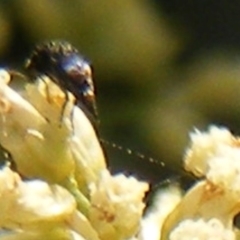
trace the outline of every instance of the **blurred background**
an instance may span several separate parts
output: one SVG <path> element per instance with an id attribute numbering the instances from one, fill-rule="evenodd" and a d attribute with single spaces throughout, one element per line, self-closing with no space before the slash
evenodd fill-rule
<path id="1" fill-rule="evenodd" d="M 2 67 L 22 69 L 24 61 L 31 51 L 32 47 L 38 42 L 55 39 L 64 39 L 69 41 L 78 48 L 81 53 L 89 59 L 94 68 L 94 77 L 97 90 L 97 101 L 101 122 L 99 128 L 102 138 L 145 154 L 147 158 L 141 159 L 118 151 L 108 146 L 104 146 L 111 170 L 115 172 L 119 171 L 134 175 L 139 178 L 159 182 L 168 177 L 175 176 L 181 173 L 182 158 L 189 139 L 189 132 L 196 128 L 206 130 L 210 124 L 214 124 L 227 127 L 236 134 L 240 134 L 240 2 L 224 0 L 194 0 L 190 1 L 164 0 L 123 0 L 119 1 L 105 0 L 101 1 L 93 0 L 50 0 L 33 1 L 29 0 L 7 1 L 0 0 L 0 63 Z M 165 169 L 159 164 L 151 164 L 147 157 L 153 157 L 166 164 Z"/>

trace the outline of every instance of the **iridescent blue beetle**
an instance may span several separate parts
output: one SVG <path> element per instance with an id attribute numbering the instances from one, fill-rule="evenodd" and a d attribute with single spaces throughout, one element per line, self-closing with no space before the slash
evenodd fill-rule
<path id="1" fill-rule="evenodd" d="M 79 106 L 86 114 L 89 118 L 97 117 L 97 113 L 95 99 L 94 86 L 92 78 L 92 71 L 90 66 L 88 62 L 79 54 L 78 50 L 69 43 L 65 41 L 49 41 L 36 45 L 30 57 L 26 63 L 26 68 L 29 72 L 31 74 L 35 76 L 46 75 L 60 87 L 64 92 L 66 97 L 66 101 L 63 107 L 63 112 L 68 99 L 68 95 L 67 91 L 71 92 L 75 97 L 75 104 Z"/>

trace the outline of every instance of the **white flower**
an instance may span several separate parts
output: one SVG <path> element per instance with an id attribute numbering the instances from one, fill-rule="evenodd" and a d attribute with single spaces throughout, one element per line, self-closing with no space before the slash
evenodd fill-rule
<path id="1" fill-rule="evenodd" d="M 205 221 L 201 219 L 196 221 L 192 220 L 186 220 L 182 222 L 178 225 L 176 229 L 174 229 L 170 235 L 169 239 L 172 240 L 225 240 L 232 240 L 236 239 L 235 236 L 234 232 L 232 230 L 226 229 L 220 221 L 216 219 L 210 219 L 209 221 Z"/>
<path id="2" fill-rule="evenodd" d="M 161 235 L 161 227 L 166 220 L 167 216 L 171 213 L 180 201 L 181 199 L 182 193 L 180 189 L 177 185 L 173 184 L 171 185 L 165 189 L 166 188 L 161 188 L 155 193 L 153 201 L 153 205 L 149 207 L 145 216 L 142 221 L 141 226 L 141 230 L 139 234 L 139 238 L 142 240 L 149 240 L 147 239 L 155 240 L 159 240 Z"/>
<path id="3" fill-rule="evenodd" d="M 208 162 L 209 158 L 213 157 L 220 148 L 225 145 L 230 145 L 234 144 L 234 139 L 230 132 L 225 128 L 220 128 L 213 126 L 209 127 L 209 132 L 205 133 L 201 132 L 197 129 L 192 133 L 190 134 L 191 146 L 187 149 L 185 158 L 184 162 L 184 166 L 187 171 L 191 171 L 195 175 L 200 177 L 204 175 L 208 169 Z"/>
<path id="4" fill-rule="evenodd" d="M 118 240 L 129 238 L 134 238 L 139 229 L 144 207 L 143 199 L 148 188 L 148 184 L 141 182 L 134 178 L 121 175 L 111 176 L 106 167 L 105 157 L 93 127 L 81 109 L 75 106 L 73 96 L 69 93 L 69 100 L 63 110 L 62 107 L 66 100 L 65 95 L 58 86 L 53 83 L 47 78 L 28 84 L 16 92 L 7 85 L 12 77 L 4 69 L 0 73 L 0 144 L 9 151 L 16 166 L 16 172 L 10 169 L 8 164 L 0 170 L 0 240 L 36 240 L 40 239 L 93 240 L 111 239 Z"/>
<path id="5" fill-rule="evenodd" d="M 77 213 L 76 206 L 76 202 L 74 198 L 67 190 L 60 186 L 56 185 L 50 185 L 43 181 L 39 180 L 34 180 L 22 181 L 19 175 L 6 166 L 0 170 L 0 228 L 0 239 L 39 239 L 43 238 L 54 239 L 85 239 L 74 228 L 74 224 L 66 223 Z M 85 225 L 86 232 L 88 230 L 88 235 L 84 234 L 82 235 L 87 237 L 86 239 L 99 239 L 96 237 L 89 238 L 94 231 L 88 223 L 88 229 Z M 82 224 L 84 220 L 78 221 Z"/>
<path id="6" fill-rule="evenodd" d="M 46 239 L 57 240 L 61 239 L 72 240 L 182 240 L 194 239 L 205 240 L 232 240 L 240 236 L 239 231 L 234 228 L 233 219 L 240 211 L 240 140 L 224 128 L 210 127 L 208 132 L 201 132 L 197 130 L 191 134 L 191 140 L 190 145 L 186 152 L 184 162 L 185 169 L 195 175 L 202 177 L 183 195 L 178 186 L 174 185 L 166 189 L 159 190 L 154 199 L 154 204 L 143 214 L 145 207 L 144 198 L 149 186 L 146 182 L 142 182 L 133 177 L 127 177 L 122 174 L 112 176 L 107 168 L 103 152 L 94 129 L 82 110 L 74 105 L 74 97 L 69 93 L 69 100 L 63 110 L 62 107 L 66 100 L 65 95 L 58 86 L 53 83 L 47 78 L 27 85 L 16 92 L 8 86 L 11 76 L 4 69 L 0 73 L 0 144 L 9 151 L 17 168 L 12 171 L 10 163 L 6 163 L 0 170 L 0 240 L 37 240 Z"/>
<path id="7" fill-rule="evenodd" d="M 112 177 L 108 171 L 103 171 L 97 183 L 93 183 L 90 187 L 91 208 L 89 212 L 89 218 L 94 227 L 96 228 L 100 235 L 101 239 L 126 239 L 136 234 L 140 226 L 140 221 L 145 205 L 142 201 L 146 191 L 148 191 L 148 184 L 144 182 L 139 182 L 133 177 L 127 177 L 121 174 Z"/>
<path id="8" fill-rule="evenodd" d="M 239 138 L 235 137 L 226 129 L 221 128 L 211 127 L 208 133 L 202 133 L 197 131 L 191 135 L 191 147 L 187 151 L 185 162 L 185 168 L 192 172 L 194 174 L 197 172 L 201 172 L 201 175 L 206 177 L 206 179 L 210 182 L 216 187 L 222 188 L 222 191 L 226 191 L 238 200 L 240 197 L 240 142 Z"/>
<path id="9" fill-rule="evenodd" d="M 197 130 L 189 136 L 191 136 L 190 147 L 187 149 L 184 161 L 185 168 L 192 173 L 203 178 L 198 181 L 178 200 L 178 204 L 173 206 L 170 210 L 166 212 L 165 217 L 161 219 L 157 216 L 159 211 L 155 211 L 151 213 L 153 222 L 145 220 L 144 222 L 149 224 L 143 224 L 141 232 L 144 233 L 152 230 L 148 236 L 142 234 L 141 239 L 149 239 L 146 237 L 153 236 L 154 240 L 159 236 L 162 240 L 200 239 L 198 240 L 213 239 L 235 239 L 240 231 L 236 231 L 233 224 L 233 219 L 240 211 L 240 141 L 238 137 L 234 137 L 227 129 L 211 126 L 208 132 L 201 132 Z M 162 201 L 158 201 L 154 203 L 158 209 L 165 209 L 168 205 Z M 175 196 L 168 190 L 169 201 L 174 202 Z M 155 231 L 158 224 L 159 232 Z"/>

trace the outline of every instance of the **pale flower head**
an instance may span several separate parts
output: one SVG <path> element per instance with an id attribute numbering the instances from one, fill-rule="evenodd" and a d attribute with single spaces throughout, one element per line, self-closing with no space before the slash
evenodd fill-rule
<path id="1" fill-rule="evenodd" d="M 7 167 L 2 168 L 0 172 L 0 207 L 1 211 L 0 218 L 0 226 L 9 229 L 13 229 L 21 225 L 25 227 L 31 226 L 35 224 L 40 224 L 44 221 L 57 221 L 64 220 L 73 213 L 76 208 L 76 202 L 71 194 L 67 190 L 60 186 L 56 185 L 49 186 L 46 182 L 40 180 L 22 181 L 19 175 Z"/>
<path id="2" fill-rule="evenodd" d="M 25 176 L 30 177 L 37 177 L 52 182 L 61 182 L 76 171 L 82 171 L 78 174 L 84 175 L 78 179 L 86 184 L 96 179 L 96 174 L 106 167 L 102 150 L 98 141 L 94 130 L 89 121 L 79 108 L 73 108 L 73 97 L 69 94 L 70 99 L 67 103 L 62 116 L 61 115 L 62 107 L 65 101 L 65 94 L 47 78 L 43 81 L 39 80 L 35 83 L 26 85 L 21 91 L 21 96 L 10 88 L 2 79 L 0 83 L 0 111 L 1 113 L 0 124 L 2 131 L 0 131 L 0 142 L 11 154 L 17 165 L 18 171 Z M 84 174 L 84 171 L 91 171 L 91 175 Z"/>
<path id="3" fill-rule="evenodd" d="M 127 177 L 122 174 L 111 176 L 108 171 L 103 171 L 97 183 L 93 183 L 90 187 L 91 208 L 89 212 L 89 218 L 95 228 L 98 229 L 101 239 L 125 239 L 135 235 L 139 229 L 141 217 L 142 216 L 145 205 L 142 200 L 149 188 L 147 183 L 139 181 L 133 177 Z"/>
<path id="4" fill-rule="evenodd" d="M 156 211 L 152 211 L 144 218 L 139 239 L 144 240 L 150 239 L 155 240 L 159 239 L 164 240 L 183 240 L 197 239 L 201 240 L 210 239 L 238 239 L 239 231 L 234 225 L 234 219 L 240 212 L 240 181 L 240 142 L 239 138 L 232 135 L 230 131 L 225 128 L 220 128 L 215 126 L 211 126 L 208 131 L 204 132 L 197 130 L 190 134 L 190 143 L 185 155 L 184 162 L 184 168 L 193 174 L 201 177 L 184 195 L 180 196 L 176 202 L 169 208 L 169 203 L 174 203 L 174 199 L 176 199 L 176 195 L 171 193 L 172 188 L 160 190 L 160 195 L 165 193 L 168 198 L 168 203 L 164 202 L 161 198 L 156 197 L 154 203 Z M 169 210 L 164 213 L 163 208 Z"/>
<path id="5" fill-rule="evenodd" d="M 146 205 L 143 200 L 150 184 L 122 174 L 112 176 L 108 170 L 104 155 L 96 133 L 91 123 L 82 110 L 74 104 L 74 98 L 69 92 L 69 101 L 66 102 L 66 94 L 55 84 L 45 77 L 34 82 L 26 84 L 16 91 L 8 86 L 12 76 L 7 71 L 1 70 L 0 75 L 0 143 L 11 155 L 12 160 L 16 165 L 16 169 L 9 163 L 5 163 L 0 169 L 0 240 L 38 240 L 42 239 L 91 240 L 160 240 L 220 239 L 233 240 L 240 235 L 233 225 L 233 219 L 240 211 L 240 141 L 238 137 L 233 136 L 229 130 L 213 126 L 206 132 L 201 132 L 197 130 L 190 134 L 190 143 L 185 155 L 184 162 L 185 169 L 195 175 L 201 177 L 184 195 L 176 184 L 160 191 L 155 196 L 153 205 L 144 213 Z M 61 107 L 66 103 L 65 109 Z"/>
<path id="6" fill-rule="evenodd" d="M 7 163 L 0 171 L 0 239 L 9 240 L 36 240 L 41 239 L 92 240 L 111 239 L 119 240 L 128 238 L 135 238 L 138 231 L 145 206 L 143 199 L 148 188 L 148 184 L 131 177 L 120 175 L 112 176 L 107 169 L 104 155 L 96 133 L 91 123 L 81 109 L 74 105 L 74 97 L 69 93 L 69 101 L 65 102 L 67 97 L 58 86 L 45 77 L 34 82 L 26 84 L 16 91 L 8 86 L 12 76 L 6 71 L 2 70 L 0 74 L 0 143 L 11 155 L 12 160 L 16 165 L 16 169 L 11 170 L 11 164 Z M 61 107 L 66 103 L 65 109 Z M 18 76 L 13 77 L 17 80 Z"/>
<path id="7" fill-rule="evenodd" d="M 211 126 L 209 129 L 209 132 L 205 133 L 195 129 L 195 131 L 190 134 L 191 146 L 187 149 L 186 154 L 184 161 L 184 166 L 187 171 L 191 171 L 195 175 L 199 177 L 204 176 L 208 168 L 208 162 L 209 158 L 214 157 L 216 152 L 224 145 L 229 145 L 234 144 L 234 139 L 229 130 L 225 128 L 219 128 L 215 126 Z"/>
<path id="8" fill-rule="evenodd" d="M 219 220 L 215 219 L 210 219 L 209 221 L 205 221 L 201 219 L 196 221 L 192 220 L 186 220 L 180 223 L 176 229 L 174 229 L 170 235 L 169 239 L 172 240 L 190 240 L 194 239 L 209 240 L 236 240 L 235 235 L 233 231 L 225 228 L 221 222 Z"/>

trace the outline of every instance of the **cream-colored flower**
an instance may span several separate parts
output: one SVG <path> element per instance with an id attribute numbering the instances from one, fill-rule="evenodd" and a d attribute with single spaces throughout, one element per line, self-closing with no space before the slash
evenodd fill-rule
<path id="1" fill-rule="evenodd" d="M 205 176 L 208 181 L 217 188 L 218 188 L 239 200 L 240 197 L 240 142 L 239 138 L 234 137 L 227 129 L 211 127 L 208 133 L 204 133 L 196 132 L 190 135 L 192 140 L 191 147 L 187 151 L 185 162 L 185 167 L 190 171 L 195 174 L 197 166 L 204 166 L 201 171 L 202 171 L 202 176 Z"/>
<path id="2" fill-rule="evenodd" d="M 69 100 L 63 110 L 62 107 L 66 100 L 65 95 L 58 86 L 51 82 L 48 78 L 40 79 L 33 83 L 29 83 L 16 92 L 8 86 L 11 76 L 4 69 L 0 73 L 0 144 L 9 151 L 16 166 L 15 172 L 9 168 L 9 164 L 0 169 L 0 240 L 36 240 L 40 239 L 93 240 L 110 239 L 119 240 L 129 238 L 134 239 L 139 227 L 145 205 L 143 200 L 149 184 L 141 182 L 134 178 L 121 175 L 111 176 L 106 167 L 104 155 L 93 127 L 81 109 L 75 106 L 73 96 L 69 93 Z"/>
<path id="3" fill-rule="evenodd" d="M 233 221 L 234 217 L 240 212 L 240 186 L 239 182 L 240 176 L 240 146 L 239 138 L 233 136 L 227 129 L 214 127 L 210 127 L 208 132 L 204 132 L 196 131 L 191 134 L 191 142 L 185 158 L 185 168 L 194 174 L 201 175 L 202 179 L 189 189 L 176 207 L 167 217 L 162 227 L 162 239 L 188 239 L 192 239 L 194 235 L 194 231 L 190 230 L 191 226 L 196 229 L 195 232 L 198 232 L 197 239 L 235 239 L 235 235 Z M 219 226 L 219 230 L 215 231 L 215 226 Z M 213 224 L 214 221 L 217 225 Z"/>
<path id="4" fill-rule="evenodd" d="M 17 227 L 20 225 L 29 225 L 39 223 L 42 221 L 58 221 L 62 219 L 66 219 L 69 215 L 71 215 L 76 208 L 76 202 L 72 195 L 65 189 L 56 185 L 49 186 L 47 183 L 40 180 L 34 180 L 23 182 L 18 174 L 12 171 L 8 167 L 4 167 L 0 172 L 0 207 L 1 211 L 0 218 L 0 226 L 7 228 L 12 228 Z"/>
<path id="5" fill-rule="evenodd" d="M 208 132 L 201 132 L 197 130 L 190 135 L 191 141 L 185 155 L 184 166 L 186 170 L 202 178 L 183 195 L 176 185 L 160 190 L 155 197 L 154 204 L 143 214 L 145 208 L 144 197 L 149 188 L 147 183 L 139 181 L 133 177 L 127 177 L 122 174 L 112 176 L 107 168 L 103 152 L 94 129 L 92 125 L 81 109 L 74 105 L 74 97 L 69 93 L 69 100 L 63 110 L 62 107 L 66 100 L 65 95 L 59 87 L 47 78 L 27 84 L 17 91 L 9 87 L 11 77 L 6 71 L 0 70 L 0 144 L 11 153 L 12 158 L 16 165 L 16 169 L 12 170 L 8 162 L 0 170 L 0 240 L 38 240 L 42 239 L 91 240 L 144 240 L 221 239 L 232 240 L 239 236 L 239 231 L 234 228 L 233 219 L 240 211 L 240 140 L 224 128 L 210 127 Z"/>
<path id="6" fill-rule="evenodd" d="M 176 229 L 174 229 L 170 235 L 170 240 L 191 240 L 195 239 L 208 240 L 232 240 L 236 239 L 235 236 L 234 232 L 232 230 L 226 229 L 220 221 L 216 219 L 210 219 L 209 221 L 205 221 L 201 219 L 196 221 L 192 220 L 186 220 L 180 223 Z"/>
<path id="7" fill-rule="evenodd" d="M 155 240 L 159 240 L 161 236 L 161 233 L 160 228 L 163 224 L 165 221 L 167 217 L 174 209 L 180 201 L 182 196 L 182 192 L 179 187 L 175 184 L 172 184 L 166 188 L 160 188 L 154 195 L 153 203 L 147 210 L 147 212 L 142 221 L 141 226 L 141 230 L 139 234 L 139 239 L 142 240 L 149 240 L 147 239 Z"/>
<path id="8" fill-rule="evenodd" d="M 97 234 L 85 217 L 76 210 L 76 202 L 74 198 L 67 190 L 60 186 L 56 185 L 50 185 L 43 181 L 39 180 L 32 180 L 22 181 L 19 175 L 6 166 L 0 170 L 0 239 L 8 240 L 33 239 L 67 239 L 77 240 L 81 239 L 98 240 Z M 76 224 L 79 226 L 84 226 L 85 231 L 80 232 L 75 229 Z M 73 217 L 77 214 L 82 217 Z"/>
<path id="9" fill-rule="evenodd" d="M 193 133 L 190 134 L 191 146 L 187 149 L 185 158 L 184 162 L 184 166 L 187 171 L 191 171 L 196 176 L 200 177 L 205 175 L 208 168 L 208 162 L 209 158 L 214 157 L 216 153 L 222 146 L 226 145 L 230 145 L 234 144 L 234 139 L 230 132 L 225 128 L 220 128 L 213 126 L 209 127 L 209 132 L 205 133 L 200 131 L 196 129 Z"/>
<path id="10" fill-rule="evenodd" d="M 62 107 L 65 101 L 65 94 L 54 84 L 49 79 L 39 80 L 33 84 L 29 84 L 21 90 L 21 96 L 7 85 L 4 76 L 0 83 L 0 111 L 1 115 L 0 122 L 0 139 L 1 145 L 10 152 L 17 166 L 18 172 L 27 177 L 43 179 L 51 183 L 59 183 L 67 187 L 77 198 L 84 207 L 84 212 L 89 204 L 83 195 L 88 195 L 88 186 L 92 181 L 96 181 L 98 175 L 106 166 L 102 150 L 98 141 L 94 130 L 89 121 L 79 108 L 73 108 L 73 97 L 69 94 L 69 99 L 61 117 Z M 78 191 L 80 185 L 81 192 Z"/>
<path id="11" fill-rule="evenodd" d="M 89 218 L 94 227 L 97 229 L 101 239 L 107 240 L 110 239 L 127 239 L 136 234 L 139 229 L 141 219 L 145 205 L 142 200 L 148 188 L 148 184 L 144 182 L 139 182 L 133 177 L 127 177 L 121 174 L 112 177 L 107 170 L 102 172 L 98 182 L 91 185 L 90 189 L 91 208 L 89 212 Z"/>

